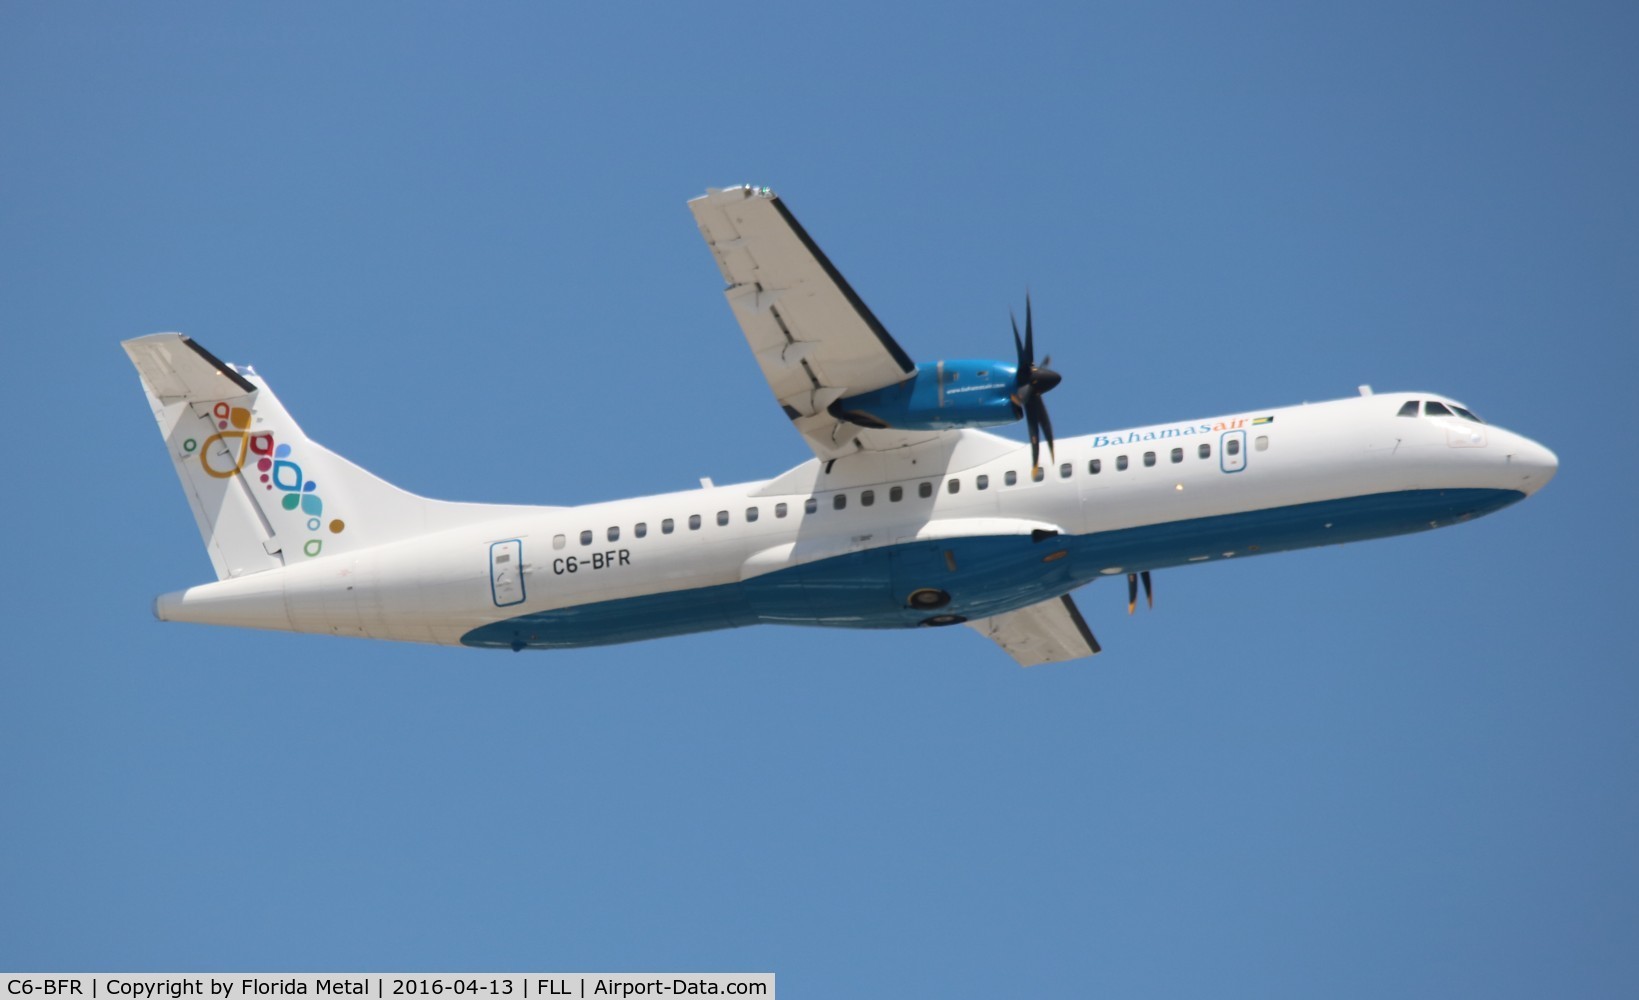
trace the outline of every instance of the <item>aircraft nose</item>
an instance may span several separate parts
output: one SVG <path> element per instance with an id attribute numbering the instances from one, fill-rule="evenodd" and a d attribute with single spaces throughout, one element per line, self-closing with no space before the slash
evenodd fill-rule
<path id="1" fill-rule="evenodd" d="M 1553 451 L 1534 441 L 1521 437 L 1508 449 L 1507 460 L 1511 468 L 1519 478 L 1520 488 L 1529 495 L 1542 488 L 1557 473 L 1558 459 Z"/>

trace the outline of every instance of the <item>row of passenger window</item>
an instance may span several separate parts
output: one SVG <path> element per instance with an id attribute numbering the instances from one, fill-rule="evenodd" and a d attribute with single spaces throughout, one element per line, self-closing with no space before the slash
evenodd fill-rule
<path id="1" fill-rule="evenodd" d="M 1231 458 L 1241 453 L 1241 441 L 1231 437 L 1225 444 L 1225 450 Z M 1176 447 L 1170 450 L 1170 463 L 1181 464 L 1185 461 L 1186 448 Z M 1089 459 L 1087 470 L 1089 474 L 1101 474 L 1104 468 L 1103 460 L 1099 458 Z M 1146 451 L 1141 455 L 1144 467 L 1153 467 L 1158 464 L 1158 452 Z M 1066 480 L 1074 474 L 1074 463 L 1065 462 L 1058 466 L 1059 477 Z M 1210 459 L 1212 454 L 1211 443 L 1201 443 L 1196 448 L 1198 459 Z M 1116 457 L 1114 467 L 1116 471 L 1126 471 L 1130 466 L 1130 457 L 1124 454 Z M 990 485 L 988 476 L 982 474 L 975 477 L 974 484 L 976 489 L 985 491 Z M 1265 451 L 1268 447 L 1268 436 L 1260 435 L 1255 439 L 1254 446 L 1257 451 Z M 1013 487 L 1017 482 L 1017 473 L 1009 470 L 1004 476 L 1004 485 Z M 960 491 L 960 480 L 952 478 L 947 484 L 948 492 L 954 494 Z M 1042 482 L 1045 472 L 1039 467 L 1032 472 L 1032 482 Z"/>
<path id="2" fill-rule="evenodd" d="M 904 486 L 896 485 L 888 489 L 887 494 L 889 502 L 900 502 L 904 497 Z M 860 492 L 860 504 L 867 507 L 874 505 L 876 498 L 876 490 L 867 489 Z M 816 514 L 819 508 L 819 498 L 808 496 L 803 505 L 804 514 Z M 753 523 L 760 519 L 760 507 L 752 506 L 744 509 L 744 522 Z M 846 509 L 847 494 L 839 492 L 832 495 L 832 507 L 836 510 Z M 634 524 L 632 535 L 636 538 L 644 538 L 650 533 L 647 521 Z M 925 499 L 933 495 L 934 487 L 932 482 L 922 482 L 917 485 L 918 495 Z M 608 542 L 617 542 L 623 534 L 619 525 L 606 528 L 605 537 Z M 667 517 L 660 522 L 661 534 L 673 534 L 677 528 L 677 522 Z M 700 530 L 704 523 L 701 515 L 693 514 L 686 519 L 688 530 Z M 731 513 L 727 510 L 720 510 L 714 515 L 718 526 L 727 526 L 731 521 Z M 580 531 L 579 540 L 582 546 L 592 545 L 596 536 L 591 529 Z M 774 518 L 786 518 L 790 512 L 788 504 L 781 502 L 774 505 Z M 553 548 L 562 550 L 567 544 L 567 536 L 559 534 L 553 537 Z"/>
<path id="3" fill-rule="evenodd" d="M 869 507 L 875 504 L 878 494 L 873 488 L 859 491 L 860 506 Z M 904 497 L 904 486 L 894 485 L 886 490 L 889 503 L 901 502 Z M 847 509 L 848 494 L 840 491 L 832 495 L 831 506 L 835 510 Z M 917 484 L 918 497 L 926 499 L 933 495 L 934 483 L 925 481 Z M 753 524 L 760 519 L 760 507 L 752 506 L 744 510 L 744 522 Z M 980 492 L 990 487 L 990 475 L 980 474 L 974 477 L 974 488 Z M 1241 442 L 1231 437 L 1225 444 L 1225 453 L 1234 457 L 1240 453 Z M 804 500 L 803 513 L 812 515 L 818 511 L 819 501 L 815 496 Z M 636 522 L 632 533 L 635 538 L 646 538 L 650 528 L 647 522 Z M 1158 453 L 1148 450 L 1141 455 L 1144 467 L 1154 467 L 1158 462 Z M 1074 474 L 1074 463 L 1066 462 L 1058 466 L 1059 477 L 1066 480 Z M 621 537 L 621 527 L 613 526 L 606 528 L 605 537 L 608 542 L 618 542 Z M 731 521 L 730 510 L 719 510 L 714 517 L 718 526 L 727 526 Z M 661 534 L 673 534 L 678 525 L 672 518 L 660 521 Z M 1088 462 L 1088 474 L 1100 474 L 1103 470 L 1103 460 L 1095 457 Z M 587 529 L 580 532 L 579 541 L 582 546 L 591 546 L 595 539 L 594 531 Z M 1185 460 L 1185 449 L 1177 446 L 1170 451 L 1170 462 L 1178 464 Z M 1197 448 L 1198 459 L 1209 459 L 1213 453 L 1210 443 L 1200 443 Z M 694 514 L 687 518 L 688 530 L 699 530 L 703 524 L 702 515 Z M 1129 455 L 1116 456 L 1114 467 L 1118 472 L 1129 469 Z M 789 515 L 788 504 L 781 502 L 774 505 L 774 517 L 782 519 Z M 1003 474 L 1004 486 L 1015 486 L 1018 481 L 1018 472 L 1010 470 Z M 958 494 L 961 489 L 961 479 L 954 477 L 947 481 L 947 493 Z M 1264 451 L 1268 449 L 1268 436 L 1258 436 L 1254 443 L 1255 450 Z M 553 538 L 554 550 L 566 547 L 568 538 L 560 533 Z M 1037 467 L 1031 473 L 1032 482 L 1041 482 L 1045 477 L 1044 469 Z"/>
<path id="4" fill-rule="evenodd" d="M 677 522 L 670 517 L 659 522 L 661 534 L 673 534 L 677 527 Z M 648 522 L 638 522 L 634 525 L 632 533 L 635 538 L 645 538 L 649 533 Z M 587 529 L 580 532 L 579 543 L 585 547 L 593 544 L 595 536 L 593 530 Z M 688 530 L 699 530 L 703 524 L 702 515 L 694 514 L 687 518 Z M 621 527 L 612 526 L 606 529 L 605 536 L 610 543 L 621 539 Z M 745 520 L 749 523 L 759 521 L 760 509 L 754 506 L 745 509 Z M 775 518 L 786 518 L 789 513 L 788 505 L 783 502 L 774 505 Z M 716 515 L 716 524 L 724 526 L 730 523 L 730 511 L 721 509 Z M 563 549 L 567 543 L 567 536 L 560 534 L 553 537 L 553 549 Z M 816 501 L 810 497 L 806 506 L 811 514 L 816 507 Z"/>

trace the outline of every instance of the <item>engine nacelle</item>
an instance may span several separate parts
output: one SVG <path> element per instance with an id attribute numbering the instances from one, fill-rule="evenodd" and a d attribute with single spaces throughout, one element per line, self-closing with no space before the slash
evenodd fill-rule
<path id="1" fill-rule="evenodd" d="M 1016 388 L 1017 366 L 1013 363 L 980 359 L 943 361 L 920 364 L 912 378 L 877 390 L 839 399 L 828 408 L 834 417 L 870 428 L 892 428 L 908 430 L 936 430 L 1003 425 L 1021 420 L 1022 410 L 1010 399 Z"/>

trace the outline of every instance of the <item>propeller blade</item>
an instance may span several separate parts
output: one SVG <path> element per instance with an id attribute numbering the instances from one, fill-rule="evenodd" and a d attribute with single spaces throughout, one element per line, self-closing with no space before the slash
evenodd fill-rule
<path id="1" fill-rule="evenodd" d="M 1034 368 L 1033 330 L 1032 313 L 1030 296 L 1027 291 L 1026 301 L 1025 353 L 1027 361 L 1030 367 Z"/>
<path id="2" fill-rule="evenodd" d="M 1030 366 L 1025 352 L 1025 348 L 1020 336 L 1015 315 L 1010 311 L 1010 320 L 1012 324 L 1012 330 L 1016 348 L 1016 385 L 1022 386 L 1028 383 Z"/>
<path id="3" fill-rule="evenodd" d="M 1127 576 L 1129 603 L 1129 615 L 1133 614 L 1136 607 L 1138 583 L 1138 575 L 1130 572 Z"/>
<path id="4" fill-rule="evenodd" d="M 1054 448 L 1054 437 L 1051 422 L 1043 400 L 1039 394 L 1032 394 L 1031 403 L 1035 411 L 1035 418 L 1043 430 L 1051 456 L 1056 460 L 1056 452 Z"/>
<path id="5" fill-rule="evenodd" d="M 1031 443 L 1032 477 L 1039 464 L 1039 431 L 1037 419 L 1037 412 L 1039 405 L 1039 398 L 1029 394 L 1030 385 L 1021 390 L 1021 395 L 1025 397 L 1023 401 L 1025 418 L 1027 422 L 1028 435 Z"/>
<path id="6" fill-rule="evenodd" d="M 1055 438 L 1050 418 L 1041 397 L 1060 383 L 1062 376 L 1050 369 L 1051 355 L 1039 367 L 1035 363 L 1033 329 L 1033 306 L 1028 290 L 1026 296 L 1026 320 L 1022 338 L 1015 313 L 1009 312 L 1017 358 L 1015 389 L 1010 398 L 1021 411 L 1026 422 L 1031 443 L 1032 477 L 1040 473 L 1039 456 L 1041 438 L 1045 436 L 1050 455 L 1056 461 Z"/>
<path id="7" fill-rule="evenodd" d="M 1152 610 L 1154 605 L 1153 596 L 1151 575 L 1150 571 L 1146 570 L 1141 573 L 1141 577 L 1148 608 Z"/>

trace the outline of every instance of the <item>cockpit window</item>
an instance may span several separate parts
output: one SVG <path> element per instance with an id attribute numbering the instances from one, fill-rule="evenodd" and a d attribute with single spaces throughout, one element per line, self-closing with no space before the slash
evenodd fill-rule
<path id="1" fill-rule="evenodd" d="M 1435 401 L 1419 401 L 1413 400 L 1403 403 L 1397 414 L 1402 417 L 1415 417 L 1419 415 L 1419 406 L 1424 416 L 1457 416 L 1478 423 L 1485 422 L 1471 411 L 1455 404 L 1446 404 Z"/>

